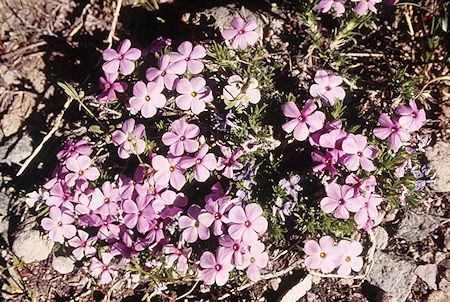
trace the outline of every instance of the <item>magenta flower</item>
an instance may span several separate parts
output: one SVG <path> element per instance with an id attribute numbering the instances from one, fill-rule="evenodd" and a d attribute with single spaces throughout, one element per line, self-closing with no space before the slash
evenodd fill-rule
<path id="1" fill-rule="evenodd" d="M 145 149 L 145 141 L 141 139 L 144 135 L 145 131 L 145 126 L 141 124 L 135 125 L 135 120 L 131 118 L 125 121 L 122 126 L 121 130 L 117 130 L 112 133 L 112 140 L 115 146 L 119 146 L 118 153 L 119 157 L 125 159 L 129 158 L 131 154 L 142 154 Z"/>
<path id="2" fill-rule="evenodd" d="M 91 159 L 87 156 L 83 155 L 76 158 L 72 157 L 67 159 L 66 164 L 67 169 L 70 171 L 65 177 L 66 184 L 70 187 L 74 186 L 78 180 L 88 180 L 93 181 L 97 179 L 100 175 L 98 169 L 94 167 L 89 168 L 91 163 Z"/>
<path id="3" fill-rule="evenodd" d="M 314 111 L 317 107 L 312 100 L 308 100 L 301 111 L 299 110 L 297 106 L 294 102 L 290 102 L 286 103 L 283 109 L 283 114 L 287 117 L 294 118 L 287 122 L 282 125 L 282 129 L 288 133 L 291 133 L 293 130 L 293 135 L 296 140 L 302 141 L 306 140 L 309 134 L 321 129 L 323 127 L 325 119 L 325 114 L 319 111 L 315 112 Z"/>
<path id="4" fill-rule="evenodd" d="M 334 165 L 338 163 L 339 155 L 339 151 L 336 149 L 332 149 L 334 150 L 326 151 L 326 156 L 325 154 L 324 156 L 322 152 L 316 150 L 311 153 L 311 157 L 314 162 L 319 163 L 318 165 L 314 166 L 312 168 L 314 172 L 319 173 L 317 172 L 323 173 L 326 169 L 330 175 L 340 174 L 337 170 Z"/>
<path id="5" fill-rule="evenodd" d="M 245 258 L 244 260 L 244 255 L 248 248 L 248 244 L 247 244 L 239 239 L 237 240 L 232 238 L 228 235 L 223 235 L 219 237 L 218 241 L 221 246 L 227 248 L 229 252 L 233 255 L 232 259 L 234 265 L 243 265 Z"/>
<path id="6" fill-rule="evenodd" d="M 268 256 L 267 252 L 264 252 L 265 247 L 263 243 L 259 241 L 257 241 L 249 247 L 245 255 L 245 259 L 243 265 L 238 265 L 237 268 L 241 270 L 243 269 L 247 269 L 246 271 L 247 277 L 251 280 L 255 282 L 259 281 L 260 277 L 260 269 L 266 267 L 268 260 Z"/>
<path id="7" fill-rule="evenodd" d="M 89 269 L 91 273 L 94 277 L 98 277 L 100 274 L 100 284 L 107 284 L 112 281 L 112 277 L 117 275 L 119 268 L 118 264 L 112 264 L 110 263 L 114 256 L 110 253 L 101 253 L 102 262 L 96 258 L 92 258 L 91 263 Z"/>
<path id="8" fill-rule="evenodd" d="M 305 260 L 305 264 L 308 268 L 312 269 L 316 269 L 320 268 L 323 273 L 329 273 L 336 268 L 336 263 L 339 258 L 341 253 L 340 249 L 335 246 L 334 241 L 330 236 L 324 236 L 319 239 L 319 245 L 316 241 L 310 240 L 305 243 L 304 251 L 308 256 Z"/>
<path id="9" fill-rule="evenodd" d="M 397 114 L 401 115 L 399 122 L 404 127 L 411 132 L 419 130 L 422 126 L 426 119 L 426 117 L 424 109 L 418 109 L 415 101 L 411 99 L 409 102 L 410 107 L 402 106 L 397 107 L 396 112 Z"/>
<path id="10" fill-rule="evenodd" d="M 169 55 L 162 55 L 158 60 L 158 68 L 152 67 L 148 68 L 146 72 L 146 76 L 147 80 L 159 83 L 159 85 L 164 86 L 169 90 L 173 90 L 175 81 L 178 79 L 178 76 L 170 71 L 168 67 L 171 61 Z"/>
<path id="11" fill-rule="evenodd" d="M 343 88 L 339 86 L 342 82 L 342 77 L 341 77 L 335 73 L 329 75 L 325 70 L 320 70 L 316 72 L 314 79 L 316 83 L 310 87 L 310 94 L 315 98 L 320 98 L 325 101 L 325 104 L 330 104 L 328 105 L 333 106 L 336 100 L 343 100 L 346 94 Z"/>
<path id="12" fill-rule="evenodd" d="M 188 124 L 184 119 L 180 119 L 172 122 L 171 127 L 174 132 L 166 132 L 162 137 L 162 141 L 166 146 L 170 146 L 169 150 L 172 155 L 177 156 L 181 156 L 185 151 L 191 153 L 196 152 L 199 147 L 199 142 L 193 138 L 197 137 L 200 133 L 200 130 L 198 126 L 193 124 Z"/>
<path id="13" fill-rule="evenodd" d="M 345 182 L 346 184 L 350 184 L 353 185 L 354 193 L 355 195 L 359 195 L 360 192 L 371 191 L 373 190 L 377 183 L 375 177 L 372 175 L 368 177 L 365 179 L 361 179 L 357 177 L 354 173 L 352 173 L 346 177 Z"/>
<path id="14" fill-rule="evenodd" d="M 377 13 L 375 6 L 376 3 L 379 3 L 383 0 L 351 0 L 354 1 L 359 1 L 359 2 L 354 9 L 355 12 L 360 15 L 364 15 L 367 14 L 367 11 L 370 10 L 375 13 Z"/>
<path id="15" fill-rule="evenodd" d="M 164 208 L 160 214 L 160 217 L 163 219 L 173 216 L 180 212 L 182 212 L 184 207 L 188 204 L 188 200 L 184 193 L 178 193 L 178 194 L 170 190 L 165 190 L 167 191 L 162 192 L 160 198 L 163 202 L 164 206 Z"/>
<path id="16" fill-rule="evenodd" d="M 49 190 L 50 195 L 46 200 L 45 202 L 47 206 L 52 207 L 60 207 L 67 202 L 69 202 L 73 201 L 73 198 L 71 190 L 67 186 L 60 182 L 58 182 L 52 187 L 50 191 Z"/>
<path id="17" fill-rule="evenodd" d="M 97 100 L 101 103 L 103 104 L 117 99 L 116 93 L 114 92 L 123 92 L 127 89 L 128 85 L 124 82 L 119 82 L 115 83 L 116 80 L 118 76 L 117 72 L 114 73 L 105 73 L 105 77 L 100 77 L 99 80 L 100 89 L 102 90 L 101 94 L 98 96 Z"/>
<path id="18" fill-rule="evenodd" d="M 208 213 L 201 213 L 201 209 L 199 205 L 194 204 L 189 207 L 187 212 L 188 216 L 182 216 L 178 219 L 179 227 L 182 231 L 182 238 L 190 243 L 196 242 L 199 237 L 202 241 L 208 239 L 210 236 L 209 226 L 213 223 L 213 217 Z M 199 217 L 202 216 L 202 218 Z"/>
<path id="19" fill-rule="evenodd" d="M 337 119 L 325 125 L 321 130 L 317 131 L 309 137 L 309 141 L 312 147 L 318 147 L 320 146 L 319 141 L 321 136 L 334 130 L 343 128 L 342 127 L 342 121 L 338 119 Z"/>
<path id="20" fill-rule="evenodd" d="M 362 208 L 364 204 L 362 199 L 358 196 L 354 198 L 354 190 L 351 186 L 345 185 L 341 186 L 335 183 L 331 183 L 326 190 L 327 196 L 322 199 L 320 203 L 321 209 L 326 213 L 330 213 L 334 211 L 334 217 L 340 219 L 349 219 L 349 212 L 356 212 Z"/>
<path id="21" fill-rule="evenodd" d="M 145 238 L 145 242 L 149 244 L 151 244 L 154 242 L 158 243 L 164 240 L 165 236 L 163 231 L 164 227 L 164 222 L 162 221 L 152 220 L 150 223 L 150 227 L 146 237 Z"/>
<path id="22" fill-rule="evenodd" d="M 352 271 L 358 272 L 362 269 L 363 263 L 363 259 L 358 256 L 362 253 L 363 249 L 362 245 L 358 242 L 354 241 L 351 242 L 346 240 L 342 240 L 338 243 L 337 247 L 341 249 L 341 254 L 338 260 L 339 269 L 338 270 L 338 275 L 343 276 L 348 276 Z"/>
<path id="23" fill-rule="evenodd" d="M 192 74 L 198 74 L 204 69 L 204 65 L 201 61 L 197 60 L 206 57 L 206 51 L 204 47 L 200 45 L 193 46 L 191 42 L 185 41 L 178 46 L 178 52 L 172 52 L 169 54 L 171 63 L 167 69 L 171 72 L 180 75 L 185 73 L 186 69 Z"/>
<path id="24" fill-rule="evenodd" d="M 76 232 L 76 228 L 73 224 L 74 220 L 73 214 L 67 211 L 62 212 L 59 208 L 55 207 L 51 207 L 49 211 L 49 217 L 51 218 L 46 217 L 42 219 L 41 224 L 44 230 L 49 231 L 49 236 L 52 241 L 63 243 L 64 238 L 69 239 L 75 236 Z"/>
<path id="25" fill-rule="evenodd" d="M 342 162 L 350 171 L 357 171 L 361 164 L 361 168 L 369 172 L 374 170 L 375 168 L 370 159 L 376 158 L 378 151 L 376 147 L 371 145 L 367 147 L 367 139 L 363 135 L 359 134 L 356 135 L 352 134 L 348 134 L 348 136 L 343 140 L 342 145 L 342 150 L 348 154 L 343 157 Z"/>
<path id="26" fill-rule="evenodd" d="M 164 254 L 167 254 L 165 267 L 168 268 L 172 267 L 175 261 L 177 261 L 177 269 L 179 272 L 183 272 L 187 270 L 187 261 L 192 251 L 192 248 L 184 248 L 182 242 L 183 241 L 179 241 L 177 245 L 178 246 L 171 245 L 167 245 L 163 247 L 163 250 Z"/>
<path id="27" fill-rule="evenodd" d="M 219 236 L 222 235 L 225 229 L 223 224 L 227 224 L 231 221 L 224 215 L 230 208 L 230 203 L 219 204 L 219 200 L 215 202 L 207 202 L 205 205 L 205 210 L 201 213 L 208 213 L 211 215 L 200 215 L 199 220 L 204 224 L 209 223 L 210 219 L 213 219 L 212 229 L 215 236 Z"/>
<path id="28" fill-rule="evenodd" d="M 118 214 L 118 207 L 117 202 L 119 199 L 119 194 L 118 189 L 113 187 L 109 181 L 105 181 L 102 186 L 102 189 L 96 188 L 95 189 L 92 195 L 90 206 L 90 208 L 98 213 L 105 215 L 111 215 L 113 216 Z"/>
<path id="29" fill-rule="evenodd" d="M 255 104 L 259 102 L 261 97 L 260 91 L 257 89 L 258 83 L 255 78 L 246 78 L 242 79 L 239 75 L 232 75 L 228 80 L 228 85 L 225 86 L 223 90 L 223 95 L 227 101 L 226 104 L 234 103 L 234 107 L 239 107 L 246 108 L 249 103 Z"/>
<path id="30" fill-rule="evenodd" d="M 72 157 L 76 157 L 79 155 L 88 155 L 91 151 L 91 147 L 85 139 L 81 139 L 75 142 L 70 139 L 66 141 L 65 148 L 57 153 L 57 158 L 60 159 Z"/>
<path id="31" fill-rule="evenodd" d="M 329 11 L 333 8 L 335 11 L 335 17 L 339 17 L 345 12 L 345 8 L 343 4 L 347 0 L 321 0 L 315 8 L 317 10 L 322 13 L 325 13 Z"/>
<path id="32" fill-rule="evenodd" d="M 117 219 L 109 215 L 101 215 L 101 217 L 99 220 L 97 215 L 91 215 L 91 219 L 89 222 L 89 226 L 99 227 L 97 234 L 97 237 L 101 240 L 105 240 L 108 242 L 114 242 L 119 239 L 120 229 L 120 227 L 116 224 L 113 223 L 118 221 L 117 220 Z M 93 218 L 96 217 L 98 218 Z"/>
<path id="33" fill-rule="evenodd" d="M 379 117 L 378 121 L 382 127 L 376 128 L 373 131 L 374 135 L 379 139 L 383 140 L 389 137 L 388 146 L 395 151 L 396 151 L 402 146 L 402 142 L 408 141 L 410 138 L 410 134 L 406 130 L 402 128 L 397 118 L 391 119 L 387 114 L 383 113 Z"/>
<path id="34" fill-rule="evenodd" d="M 150 203 L 150 200 L 145 197 L 141 196 L 137 196 L 135 201 L 127 199 L 123 202 L 122 207 L 124 214 L 124 223 L 128 228 L 133 229 L 136 225 L 138 232 L 142 233 L 146 233 L 150 229 L 150 225 L 151 221 L 155 218 L 155 213 Z"/>
<path id="35" fill-rule="evenodd" d="M 198 114 L 202 112 L 206 107 L 205 103 L 210 103 L 213 99 L 211 89 L 206 85 L 206 81 L 200 77 L 194 77 L 189 80 L 184 78 L 178 81 L 176 85 L 176 91 L 181 94 L 176 99 L 176 104 L 180 109 L 185 110 L 191 110 L 194 114 Z"/>
<path id="36" fill-rule="evenodd" d="M 228 231 L 231 238 L 236 239 L 241 239 L 246 243 L 251 245 L 258 240 L 258 234 L 262 234 L 267 231 L 268 224 L 267 220 L 262 216 L 263 211 L 260 205 L 255 203 L 251 203 L 246 205 L 245 210 L 240 206 L 234 206 L 229 212 L 230 225 Z"/>
<path id="37" fill-rule="evenodd" d="M 246 45 L 251 45 L 255 44 L 258 38 L 258 34 L 254 31 L 257 26 L 256 20 L 250 20 L 244 24 L 244 19 L 237 17 L 232 20 L 231 24 L 234 29 L 225 29 L 222 31 L 222 35 L 225 40 L 234 39 L 231 43 L 231 48 L 235 49 L 239 47 L 242 51 L 248 46 Z"/>
<path id="38" fill-rule="evenodd" d="M 183 157 L 180 161 L 180 165 L 183 169 L 187 169 L 195 165 L 195 175 L 194 173 L 195 179 L 199 182 L 205 182 L 210 176 L 210 171 L 216 170 L 217 163 L 215 155 L 211 153 L 207 153 L 209 149 L 209 146 L 205 144 L 200 149 L 195 155 L 194 157 Z"/>
<path id="39" fill-rule="evenodd" d="M 164 86 L 156 82 L 150 82 L 146 85 L 143 81 L 138 81 L 133 87 L 133 97 L 130 98 L 129 103 L 130 113 L 135 114 L 140 111 L 143 117 L 148 118 L 153 117 L 156 113 L 158 108 L 163 108 L 166 102 L 166 97 L 161 93 L 164 87 Z"/>
<path id="40" fill-rule="evenodd" d="M 236 161 L 244 154 L 243 150 L 239 147 L 233 154 L 230 147 L 220 146 L 220 149 L 225 158 L 220 157 L 218 160 L 216 169 L 219 171 L 223 170 L 222 175 L 228 178 L 233 178 L 234 174 L 233 170 L 239 170 L 243 168 L 243 164 Z"/>
<path id="41" fill-rule="evenodd" d="M 169 38 L 165 39 L 161 36 L 159 36 L 150 43 L 150 45 L 143 49 L 142 54 L 142 56 L 146 56 L 149 53 L 155 54 L 155 53 L 159 52 L 165 48 L 166 46 L 170 46 L 172 44 L 172 40 Z"/>
<path id="42" fill-rule="evenodd" d="M 365 192 L 363 199 L 363 205 L 361 209 L 355 214 L 354 219 L 357 224 L 358 229 L 370 230 L 373 225 L 374 220 L 378 217 L 378 212 L 377 207 L 383 200 L 381 196 L 377 193 L 369 192 Z"/>
<path id="43" fill-rule="evenodd" d="M 124 75 L 128 75 L 132 73 L 135 67 L 134 62 L 131 62 L 139 59 L 141 55 L 141 51 L 136 48 L 131 48 L 131 43 L 129 39 L 124 39 L 120 44 L 117 52 L 113 49 L 107 49 L 103 51 L 102 55 L 105 62 L 102 67 L 105 73 L 116 73 L 120 67 L 120 72 Z"/>
<path id="44" fill-rule="evenodd" d="M 215 283 L 219 286 L 224 285 L 228 280 L 229 276 L 229 272 L 233 269 L 233 265 L 231 263 L 231 255 L 226 248 L 222 247 L 218 247 L 216 251 L 216 258 L 212 253 L 208 251 L 203 253 L 200 259 L 200 264 L 202 271 L 201 270 L 203 280 L 206 284 L 211 285 Z"/>
<path id="45" fill-rule="evenodd" d="M 167 186 L 170 181 L 170 185 L 177 190 L 180 190 L 184 185 L 186 181 L 184 174 L 185 171 L 179 166 L 180 157 L 170 157 L 166 158 L 160 155 L 157 155 L 152 158 L 152 168 L 156 171 L 154 175 L 155 182 L 163 186 Z"/>
<path id="46" fill-rule="evenodd" d="M 80 260 L 84 257 L 90 257 L 94 256 L 97 250 L 93 245 L 96 243 L 97 239 L 98 238 L 94 237 L 89 238 L 89 234 L 86 232 L 82 230 L 78 230 L 78 236 L 76 236 L 69 240 L 68 244 L 75 249 L 72 252 L 73 256 L 74 254 L 75 259 Z"/>
<path id="47" fill-rule="evenodd" d="M 400 0 L 384 0 L 384 1 L 387 5 L 392 6 L 396 5 L 399 1 Z"/>

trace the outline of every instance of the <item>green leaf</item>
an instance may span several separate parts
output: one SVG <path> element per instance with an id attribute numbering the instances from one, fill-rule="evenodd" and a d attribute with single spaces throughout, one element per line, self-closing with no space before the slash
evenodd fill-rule
<path id="1" fill-rule="evenodd" d="M 57 82 L 58 86 L 59 86 L 63 89 L 66 94 L 73 98 L 78 99 L 79 97 L 79 95 L 75 89 L 72 85 L 66 82 L 62 83 L 63 82 Z"/>

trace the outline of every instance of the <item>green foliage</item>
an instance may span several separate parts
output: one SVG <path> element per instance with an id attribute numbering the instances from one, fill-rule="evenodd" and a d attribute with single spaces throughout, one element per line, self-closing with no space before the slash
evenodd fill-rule
<path id="1" fill-rule="evenodd" d="M 408 77 L 406 74 L 409 66 L 407 65 L 401 68 L 395 68 L 395 72 L 392 76 L 392 82 L 395 86 L 397 91 L 400 95 L 402 99 L 410 99 L 414 96 L 417 89 L 417 85 L 422 81 L 422 77 Z"/>

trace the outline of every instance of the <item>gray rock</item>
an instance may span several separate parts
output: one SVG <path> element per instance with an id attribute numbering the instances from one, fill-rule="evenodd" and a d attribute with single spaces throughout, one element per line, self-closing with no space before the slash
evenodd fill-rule
<path id="1" fill-rule="evenodd" d="M 400 302 L 404 302 L 407 298 L 411 291 L 411 289 L 417 278 L 414 273 L 415 265 L 413 262 L 405 260 L 403 258 L 376 250 L 374 256 L 374 262 L 373 267 L 368 277 L 368 282 L 393 296 Z"/>
<path id="2" fill-rule="evenodd" d="M 73 271 L 74 267 L 74 261 L 71 259 L 67 257 L 58 256 L 54 256 L 53 259 L 52 263 L 52 267 L 58 272 L 62 274 L 67 274 Z"/>
<path id="3" fill-rule="evenodd" d="M 9 203 L 10 199 L 8 195 L 2 192 L 0 192 L 0 235 L 8 244 L 8 234 L 7 234 L 9 227 L 9 218 L 8 213 Z"/>
<path id="4" fill-rule="evenodd" d="M 376 246 L 377 248 L 382 250 L 386 248 L 388 243 L 389 236 L 386 230 L 383 228 L 379 226 L 372 229 L 372 230 L 374 234 L 376 242 Z"/>
<path id="5" fill-rule="evenodd" d="M 439 283 L 439 289 L 444 292 L 448 294 L 449 296 L 450 294 L 450 282 L 444 278 L 443 277 Z"/>
<path id="6" fill-rule="evenodd" d="M 430 293 L 430 294 L 427 298 L 426 302 L 446 302 L 450 301 L 450 296 L 445 293 L 441 291 L 434 291 Z"/>
<path id="7" fill-rule="evenodd" d="M 417 211 L 411 211 L 413 210 L 407 212 L 405 216 L 401 221 L 395 233 L 393 234 L 394 238 L 399 238 L 404 239 L 408 242 L 416 242 L 424 240 L 431 232 L 438 228 L 443 219 L 442 217 L 431 213 L 428 214 Z"/>
<path id="8" fill-rule="evenodd" d="M 436 278 L 438 270 L 436 264 L 427 264 L 425 265 L 421 265 L 416 268 L 414 272 L 417 276 L 421 279 L 431 288 L 437 291 Z"/>
<path id="9" fill-rule="evenodd" d="M 450 192 L 450 163 L 448 159 L 450 155 L 450 143 L 443 141 L 438 141 L 434 146 L 430 147 L 425 150 L 425 155 L 428 161 L 430 166 L 435 170 L 436 174 L 436 180 L 435 184 L 430 185 L 432 189 L 438 192 Z"/>
<path id="10" fill-rule="evenodd" d="M 427 252 L 420 257 L 420 261 L 421 260 L 428 263 L 429 262 L 431 261 L 433 257 L 433 253 L 430 251 L 428 252 Z"/>
<path id="11" fill-rule="evenodd" d="M 381 291 L 377 293 L 376 297 L 376 301 L 379 302 L 398 302 L 398 301 L 395 297 L 388 293 Z"/>
<path id="12" fill-rule="evenodd" d="M 442 261 L 446 259 L 446 254 L 442 252 L 438 252 L 440 251 L 436 252 L 435 257 L 435 263 L 438 264 Z"/>
<path id="13" fill-rule="evenodd" d="M 447 227 L 445 234 L 444 241 L 444 245 L 447 250 L 450 250 L 450 229 L 448 228 Z"/>
<path id="14" fill-rule="evenodd" d="M 30 136 L 24 134 L 9 153 L 7 159 L 13 163 L 19 164 L 22 161 L 26 159 L 32 154 L 33 150 L 32 143 L 33 141 Z"/>
<path id="15" fill-rule="evenodd" d="M 20 258 L 21 257 L 25 263 L 29 263 L 37 261 L 41 261 L 47 259 L 52 250 L 53 246 L 53 242 L 51 240 L 41 237 L 40 232 L 36 230 L 25 230 L 27 231 L 22 231 L 16 234 L 15 240 L 12 244 L 12 250 L 15 255 Z"/>

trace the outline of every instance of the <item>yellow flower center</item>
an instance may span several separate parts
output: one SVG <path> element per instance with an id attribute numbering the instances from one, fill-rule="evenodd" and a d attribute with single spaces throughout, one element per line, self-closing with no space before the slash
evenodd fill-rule
<path id="1" fill-rule="evenodd" d="M 350 260 L 350 257 L 346 256 L 348 257 L 345 257 L 345 260 L 346 262 L 350 262 L 351 258 Z"/>
<path id="2" fill-rule="evenodd" d="M 200 164 L 201 162 L 200 158 L 199 160 L 198 158 L 195 162 L 196 164 Z"/>
<path id="3" fill-rule="evenodd" d="M 323 252 L 321 252 L 320 255 L 321 258 L 323 258 L 327 255 Z"/>
<path id="4" fill-rule="evenodd" d="M 146 96 L 145 99 L 146 101 L 150 101 L 150 96 Z"/>
<path id="5" fill-rule="evenodd" d="M 174 167 L 170 166 L 172 167 L 169 167 L 169 171 L 172 172 L 174 171 Z"/>
<path id="6" fill-rule="evenodd" d="M 247 221 L 245 221 L 244 225 L 247 227 L 251 226 L 250 225 L 250 223 L 247 219 Z"/>
<path id="7" fill-rule="evenodd" d="M 198 94 L 196 92 L 192 92 L 191 95 L 193 97 L 194 97 Z"/>

